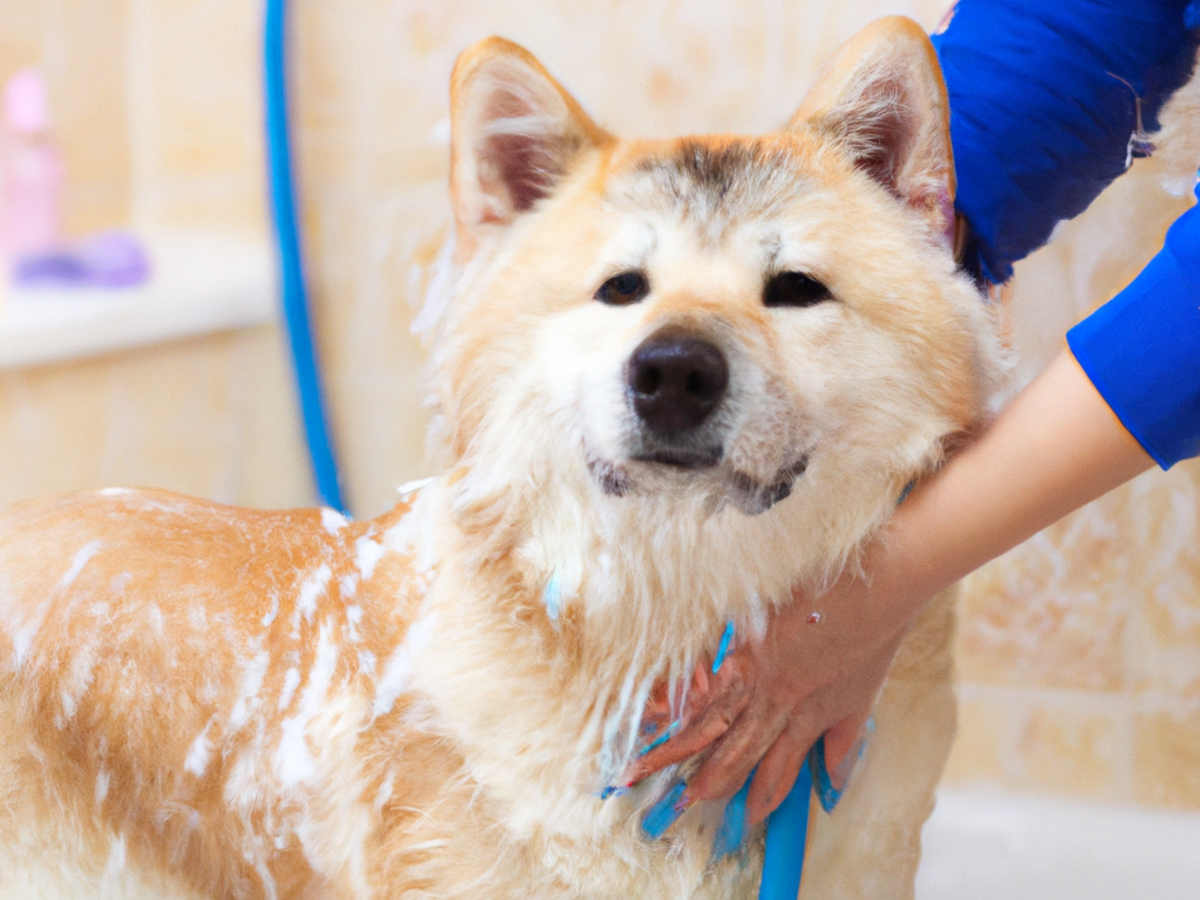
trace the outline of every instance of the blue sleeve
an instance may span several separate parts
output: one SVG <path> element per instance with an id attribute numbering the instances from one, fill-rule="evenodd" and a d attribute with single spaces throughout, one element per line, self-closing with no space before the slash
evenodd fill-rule
<path id="1" fill-rule="evenodd" d="M 1168 232 L 1163 248 L 1126 289 L 1066 334 L 1074 356 L 1122 423 L 1164 470 L 1176 462 L 1200 455 L 1200 205 L 1181 216 Z"/>
<path id="2" fill-rule="evenodd" d="M 933 37 L 950 97 L 951 133 L 959 186 L 956 206 L 971 228 L 965 265 L 980 277 L 998 283 L 1011 276 L 1012 264 L 1046 242 L 1056 224 L 1081 212 L 1103 188 L 1126 170 L 1130 153 L 1142 156 L 1148 147 L 1136 140 L 1139 112 L 1144 131 L 1156 130 L 1160 106 L 1190 75 L 1200 34 L 1192 30 L 1200 21 L 1200 1 L 1177 0 L 960 0 L 946 32 Z"/>

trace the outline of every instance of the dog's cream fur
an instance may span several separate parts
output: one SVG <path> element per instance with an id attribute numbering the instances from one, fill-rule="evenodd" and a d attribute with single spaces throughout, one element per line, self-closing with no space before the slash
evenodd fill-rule
<path id="1" fill-rule="evenodd" d="M 636 753 L 640 710 L 657 679 L 678 680 L 715 647 L 727 619 L 751 635 L 797 583 L 830 577 L 887 517 L 905 485 L 937 464 L 945 437 L 973 426 L 996 384 L 996 348 L 989 314 L 949 253 L 953 183 L 943 88 L 929 44 L 914 23 L 892 19 L 873 26 L 845 47 L 787 129 L 765 136 L 622 142 L 598 128 L 526 51 L 496 38 L 471 47 L 458 62 L 452 85 L 456 286 L 432 325 L 433 380 L 448 471 L 372 522 L 349 522 L 329 511 L 257 512 L 150 491 L 109 490 L 17 506 L 0 521 L 0 897 L 493 898 L 756 897 L 761 837 L 743 855 L 710 861 L 718 804 L 691 807 L 660 841 L 643 836 L 639 819 L 673 776 L 660 774 L 624 796 L 599 799 Z M 912 633 L 889 680 L 866 762 L 836 814 L 818 822 L 805 897 L 903 896 L 910 892 L 919 831 L 954 728 L 948 653 L 951 613 L 941 605 Z M 647 439 L 630 401 L 625 372 L 633 349 L 662 330 L 704 338 L 728 359 L 729 387 L 702 431 L 720 457 L 693 468 L 634 458 Z M 764 280 L 786 270 L 806 273 L 829 287 L 831 298 L 799 309 L 764 305 Z M 649 294 L 625 306 L 592 299 L 605 279 L 633 269 L 647 274 Z"/>

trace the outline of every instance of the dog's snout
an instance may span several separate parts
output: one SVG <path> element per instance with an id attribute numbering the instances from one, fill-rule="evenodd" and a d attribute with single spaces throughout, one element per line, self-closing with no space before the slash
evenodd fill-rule
<path id="1" fill-rule="evenodd" d="M 678 433 L 698 426 L 719 403 L 728 385 L 729 369 L 725 356 L 717 346 L 700 338 L 685 336 L 652 336 L 639 345 L 631 357 L 628 369 L 628 380 L 635 412 L 648 428 L 660 434 Z"/>

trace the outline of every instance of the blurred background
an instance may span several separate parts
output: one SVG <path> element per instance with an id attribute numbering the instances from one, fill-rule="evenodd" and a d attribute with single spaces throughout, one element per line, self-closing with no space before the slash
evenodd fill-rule
<path id="1" fill-rule="evenodd" d="M 63 152 L 63 228 L 69 240 L 113 228 L 128 229 L 149 247 L 151 276 L 122 309 L 120 291 L 40 298 L 37 290 L 7 291 L 0 301 L 0 502 L 71 489 L 117 484 L 158 486 L 257 507 L 310 504 L 314 496 L 275 300 L 264 175 L 259 4 L 236 0 L 0 0 L 0 83 L 24 67 L 37 66 L 46 81 L 51 133 Z M 862 25 L 881 14 L 907 13 L 932 30 L 948 0 L 567 0 L 538 4 L 522 0 L 303 0 L 292 5 L 290 76 L 304 248 L 331 421 L 351 510 L 364 518 L 390 506 L 396 484 L 425 475 L 418 347 L 408 330 L 449 223 L 447 82 L 456 53 L 475 39 L 498 32 L 530 47 L 604 125 L 625 136 L 769 129 L 788 118 L 823 59 Z M 1195 461 L 1145 476 L 1040 535 L 967 580 L 959 641 L 961 728 L 945 780 L 950 788 L 1200 812 L 1200 466 Z M 1185 203 L 1167 191 L 1152 158 L 1138 163 L 1083 216 L 1062 226 L 1053 244 L 1020 265 L 1003 299 L 1019 384 L 1057 353 L 1067 327 L 1137 274 Z M 88 324 L 93 302 L 126 325 Z M 155 330 L 138 326 L 156 315 L 166 323 Z"/>

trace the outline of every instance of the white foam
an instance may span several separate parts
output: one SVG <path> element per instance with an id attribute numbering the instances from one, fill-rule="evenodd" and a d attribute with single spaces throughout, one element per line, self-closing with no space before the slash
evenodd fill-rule
<path id="1" fill-rule="evenodd" d="M 59 582 L 59 588 L 65 588 L 70 586 L 78 576 L 91 558 L 93 558 L 103 545 L 101 540 L 93 540 L 83 546 L 76 554 L 71 566 Z"/>
<path id="2" fill-rule="evenodd" d="M 273 763 L 276 775 L 285 786 L 307 783 L 315 776 L 316 764 L 305 739 L 306 721 L 298 716 L 284 720 L 281 727 L 282 732 L 281 739 L 273 759 Z"/>
<path id="3" fill-rule="evenodd" d="M 202 777 L 207 768 L 212 749 L 211 743 L 208 738 L 208 733 L 213 723 L 211 718 L 202 731 L 194 740 L 189 748 L 185 760 L 184 769 L 198 778 Z"/>
<path id="4" fill-rule="evenodd" d="M 376 694 L 373 705 L 373 715 L 377 717 L 389 713 L 393 707 L 397 698 L 404 692 L 413 671 L 416 659 L 429 645 L 436 622 L 436 613 L 429 613 L 411 625 L 404 640 L 388 659 L 381 677 L 376 687 Z"/>
<path id="5" fill-rule="evenodd" d="M 68 721 L 74 717 L 79 701 L 92 683 L 94 678 L 95 654 L 93 646 L 78 647 L 68 669 L 60 696 L 63 720 Z"/>
<path id="6" fill-rule="evenodd" d="M 264 628 L 269 628 L 275 620 L 279 612 L 280 600 L 278 594 L 274 592 L 272 594 L 272 606 L 269 612 L 261 620 Z"/>
<path id="7" fill-rule="evenodd" d="M 311 621 L 316 609 L 318 600 L 326 591 L 332 572 L 328 564 L 323 563 L 302 585 L 296 603 L 296 609 L 303 615 L 306 620 Z"/>
<path id="8" fill-rule="evenodd" d="M 284 684 L 282 689 L 278 707 L 280 711 L 284 710 L 290 705 L 296 689 L 300 682 L 300 675 L 297 666 L 291 666 L 286 670 L 284 678 Z"/>
<path id="9" fill-rule="evenodd" d="M 44 605 L 37 610 L 34 621 L 11 629 L 10 636 L 14 646 L 14 667 L 19 669 L 23 664 L 31 648 L 33 640 L 40 626 L 44 613 Z"/>
<path id="10" fill-rule="evenodd" d="M 147 608 L 147 618 L 156 636 L 161 638 L 165 636 L 165 619 L 159 605 L 151 603 Z"/>
<path id="11" fill-rule="evenodd" d="M 348 524 L 347 518 L 337 511 L 330 508 L 321 508 L 321 514 L 322 524 L 328 532 L 335 535 Z"/>
<path id="12" fill-rule="evenodd" d="M 374 653 L 368 650 L 362 650 L 358 652 L 358 658 L 359 668 L 361 672 L 369 676 L 373 676 L 376 670 L 376 657 Z"/>
<path id="13" fill-rule="evenodd" d="M 346 631 L 348 640 L 352 643 L 358 643 L 361 639 L 359 629 L 363 616 L 363 608 L 357 604 L 346 607 L 347 626 Z"/>
<path id="14" fill-rule="evenodd" d="M 274 760 L 275 772 L 285 786 L 307 783 L 316 775 L 316 765 L 305 736 L 309 722 L 322 708 L 336 668 L 339 650 L 333 639 L 333 628 L 329 621 L 321 624 L 319 633 L 317 655 L 309 674 L 308 682 L 301 695 L 299 710 L 296 715 L 282 722 L 282 736 Z"/>
<path id="15" fill-rule="evenodd" d="M 380 786 L 375 798 L 374 804 L 376 810 L 381 810 L 386 803 L 390 800 L 394 792 L 394 776 L 389 776 Z"/>
<path id="16" fill-rule="evenodd" d="M 261 689 L 270 660 L 270 654 L 263 649 L 253 657 L 245 668 L 240 689 L 229 719 L 230 732 L 238 731 L 248 720 L 253 706 L 257 705 L 258 694 Z"/>
<path id="17" fill-rule="evenodd" d="M 356 567 L 364 581 L 370 580 L 378 563 L 387 554 L 387 547 L 367 536 L 363 536 L 356 541 Z"/>
<path id="18" fill-rule="evenodd" d="M 427 477 L 422 479 L 413 480 L 402 484 L 397 487 L 397 491 L 402 499 L 406 499 L 410 496 L 420 491 L 434 481 L 434 477 Z"/>

